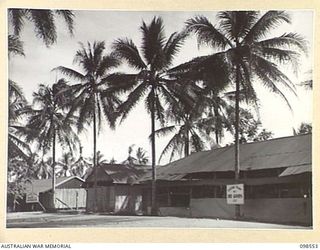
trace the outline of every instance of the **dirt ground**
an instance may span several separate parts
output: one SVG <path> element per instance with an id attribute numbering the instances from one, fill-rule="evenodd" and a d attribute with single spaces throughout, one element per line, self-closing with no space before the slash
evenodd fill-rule
<path id="1" fill-rule="evenodd" d="M 224 220 L 204 218 L 189 218 L 167 217 L 141 216 L 118 216 L 114 215 L 92 214 L 49 213 L 37 212 L 21 212 L 17 213 L 7 213 L 7 228 L 67 228 L 84 227 L 125 228 L 143 228 L 141 227 L 155 228 L 226 228 L 277 229 L 311 229 L 311 227 L 307 227 L 288 225 L 283 225 L 267 223 L 250 222 L 242 221 Z"/>

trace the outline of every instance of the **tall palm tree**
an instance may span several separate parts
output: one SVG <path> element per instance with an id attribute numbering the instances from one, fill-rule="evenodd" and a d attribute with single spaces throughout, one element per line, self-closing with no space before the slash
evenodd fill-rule
<path id="1" fill-rule="evenodd" d="M 60 80 L 51 87 L 41 84 L 37 92 L 34 92 L 33 97 L 34 108 L 30 112 L 30 117 L 26 126 L 26 130 L 29 134 L 27 136 L 27 141 L 35 141 L 39 149 L 42 149 L 44 155 L 48 150 L 52 149 L 52 179 L 53 201 L 53 206 L 55 203 L 55 181 L 56 175 L 55 171 L 56 163 L 56 143 L 58 143 L 64 147 L 67 146 L 70 151 L 75 149 L 79 140 L 72 127 L 75 122 L 75 116 L 66 116 L 65 104 L 70 96 L 65 93 L 68 88 L 66 83 L 64 80 Z"/>
<path id="2" fill-rule="evenodd" d="M 73 34 L 74 26 L 74 21 L 73 23 L 74 16 L 74 12 L 69 10 L 59 10 L 37 9 L 26 9 L 10 8 L 9 10 L 8 8 L 9 25 L 11 25 L 14 34 L 18 39 L 26 20 L 33 23 L 35 31 L 36 36 L 44 41 L 47 46 L 49 46 L 56 42 L 57 38 L 56 21 L 54 20 L 58 17 L 63 18 L 67 25 L 70 34 Z"/>
<path id="3" fill-rule="evenodd" d="M 236 88 L 236 97 L 235 110 L 236 114 L 235 125 L 235 179 L 239 179 L 240 168 L 239 163 L 239 93 L 241 88 L 251 95 L 256 95 L 252 85 L 252 80 L 257 80 L 272 92 L 281 96 L 287 103 L 290 106 L 285 94 L 281 90 L 280 85 L 294 92 L 293 85 L 289 78 L 278 67 L 278 65 L 284 63 L 292 65 L 295 71 L 297 68 L 297 61 L 300 54 L 295 50 L 307 52 L 306 41 L 299 35 L 295 33 L 286 33 L 280 36 L 269 38 L 268 34 L 282 23 L 290 23 L 290 16 L 284 11 L 269 11 L 260 16 L 259 11 L 222 11 L 217 14 L 219 22 L 218 27 L 212 25 L 206 17 L 202 16 L 197 16 L 186 21 L 186 26 L 187 30 L 196 34 L 200 45 L 207 44 L 220 52 L 209 55 L 211 61 L 218 57 L 229 63 L 232 69 L 232 78 Z M 208 63 L 207 68 L 213 67 Z"/>
<path id="4" fill-rule="evenodd" d="M 163 20 L 159 17 L 154 17 L 149 26 L 143 21 L 140 30 L 142 33 L 142 39 L 141 52 L 131 39 L 126 38 L 116 40 L 113 44 L 114 53 L 123 61 L 127 62 L 127 64 L 139 72 L 135 74 L 126 74 L 118 75 L 118 81 L 122 81 L 124 90 L 131 90 L 126 101 L 120 107 L 120 111 L 122 115 L 122 120 L 126 118 L 129 112 L 133 109 L 135 105 L 145 97 L 145 105 L 148 112 L 150 113 L 151 123 L 152 179 L 152 213 L 156 215 L 157 211 L 155 198 L 156 192 L 156 172 L 155 165 L 156 159 L 155 136 L 155 124 L 156 118 L 160 123 L 164 124 L 164 106 L 162 99 L 166 102 L 178 102 L 178 96 L 182 94 L 178 89 L 176 82 L 170 80 L 166 76 L 166 72 L 172 64 L 174 58 L 185 40 L 186 34 L 174 32 L 167 38 L 165 38 Z"/>
<path id="5" fill-rule="evenodd" d="M 72 86 L 73 95 L 73 99 L 69 113 L 70 114 L 78 113 L 77 127 L 79 132 L 83 131 L 86 125 L 93 123 L 93 168 L 95 172 L 94 177 L 94 186 L 96 194 L 95 205 L 95 209 L 97 210 L 97 143 L 97 128 L 101 129 L 102 118 L 105 117 L 111 129 L 115 127 L 115 117 L 117 107 L 120 103 L 120 100 L 116 94 L 115 95 L 112 88 L 109 84 L 109 80 L 114 76 L 108 72 L 118 66 L 119 62 L 114 56 L 105 54 L 105 42 L 94 42 L 92 45 L 89 41 L 86 48 L 81 42 L 80 44 L 81 48 L 76 53 L 74 60 L 74 62 L 79 64 L 83 71 L 83 73 L 67 67 L 61 66 L 54 69 L 78 82 Z"/>
<path id="6" fill-rule="evenodd" d="M 268 32 L 275 28 L 280 24 L 284 22 L 290 23 L 290 17 L 285 11 L 268 11 L 259 18 L 259 12 L 255 11 L 224 11 L 218 13 L 219 23 L 218 29 L 212 25 L 206 17 L 202 16 L 197 16 L 186 21 L 187 30 L 196 34 L 198 39 L 198 44 L 206 44 L 211 46 L 215 49 L 222 50 L 209 56 L 212 60 L 219 57 L 231 65 L 232 69 L 233 77 L 236 87 L 236 121 L 235 125 L 236 129 L 235 137 L 236 145 L 236 176 L 239 172 L 238 155 L 238 142 L 239 98 L 240 88 L 251 94 L 255 93 L 252 84 L 252 80 L 258 80 L 266 87 L 274 93 L 278 94 L 289 104 L 287 99 L 279 87 L 279 84 L 294 92 L 293 85 L 289 78 L 278 68 L 278 64 L 285 63 L 290 63 L 296 69 L 299 53 L 292 49 L 296 48 L 305 52 L 307 51 L 305 40 L 296 33 L 290 33 L 271 38 L 267 38 Z M 206 67 L 210 68 L 212 66 L 208 63 Z"/>

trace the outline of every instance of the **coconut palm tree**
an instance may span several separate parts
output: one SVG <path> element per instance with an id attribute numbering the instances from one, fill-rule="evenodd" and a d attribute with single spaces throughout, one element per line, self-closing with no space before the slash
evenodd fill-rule
<path id="1" fill-rule="evenodd" d="M 215 27 L 205 16 L 197 16 L 186 21 L 186 26 L 187 30 L 196 34 L 199 45 L 205 44 L 213 47 L 213 49 L 219 51 L 203 59 L 202 63 L 205 64 L 208 69 L 212 67 L 211 62 L 219 58 L 225 61 L 231 66 L 232 80 L 236 87 L 236 97 L 235 110 L 236 114 L 235 125 L 235 176 L 238 180 L 240 171 L 239 160 L 239 98 L 240 88 L 251 95 L 256 95 L 251 81 L 256 80 L 272 92 L 281 96 L 286 102 L 290 106 L 289 102 L 281 89 L 284 87 L 294 93 L 293 85 L 289 78 L 279 69 L 278 65 L 284 63 L 292 65 L 295 71 L 297 68 L 297 61 L 300 54 L 295 50 L 307 52 L 306 41 L 299 35 L 295 33 L 287 33 L 280 36 L 269 38 L 268 34 L 282 23 L 290 23 L 290 16 L 284 11 L 269 11 L 260 16 L 260 13 L 256 11 L 224 11 L 217 14 L 219 25 Z"/>
<path id="2" fill-rule="evenodd" d="M 52 174 L 53 205 L 55 202 L 55 181 L 56 175 L 55 171 L 56 163 L 56 144 L 59 143 L 64 149 L 66 145 L 70 151 L 74 150 L 79 142 L 77 135 L 74 131 L 72 126 L 74 125 L 76 121 L 74 116 L 66 116 L 66 112 L 64 103 L 68 103 L 69 96 L 67 93 L 68 88 L 66 82 L 62 79 L 51 87 L 41 84 L 39 87 L 38 91 L 33 93 L 33 100 L 34 108 L 29 111 L 30 117 L 26 126 L 26 131 L 28 132 L 27 141 L 35 141 L 38 148 L 43 150 L 44 155 L 48 150 L 52 149 Z"/>
<path id="3" fill-rule="evenodd" d="M 78 82 L 72 86 L 73 95 L 73 99 L 69 113 L 71 115 L 77 112 L 78 114 L 77 127 L 79 132 L 83 131 L 86 125 L 93 124 L 93 168 L 95 172 L 94 177 L 94 187 L 97 193 L 97 173 L 96 169 L 97 165 L 97 128 L 101 129 L 102 118 L 105 117 L 111 129 L 115 127 L 115 117 L 117 107 L 120 103 L 120 100 L 116 94 L 115 95 L 112 88 L 109 84 L 109 80 L 114 76 L 108 72 L 118 66 L 119 62 L 114 56 L 105 54 L 105 42 L 94 42 L 92 45 L 89 41 L 86 48 L 81 42 L 80 44 L 81 48 L 75 54 L 74 62 L 79 64 L 83 71 L 83 73 L 67 67 L 61 66 L 54 69 Z M 96 201 L 95 209 L 97 209 L 97 201 Z"/>
<path id="4" fill-rule="evenodd" d="M 45 44 L 49 46 L 56 42 L 57 38 L 56 22 L 55 18 L 59 17 L 63 18 L 67 25 L 70 34 L 73 34 L 74 26 L 74 21 L 73 23 L 74 16 L 74 12 L 69 10 L 59 10 L 37 9 L 26 9 L 10 8 L 8 10 L 9 24 L 12 29 L 13 33 L 18 39 L 20 35 L 26 20 L 34 24 L 35 35 L 39 38 L 42 39 Z"/>
<path id="5" fill-rule="evenodd" d="M 134 151 L 135 144 L 133 144 L 128 147 L 128 155 L 127 159 L 122 162 L 122 164 L 128 164 L 133 166 L 136 165 L 146 164 L 148 161 L 148 157 L 146 156 L 146 152 L 142 147 L 138 147 L 135 152 Z M 134 157 L 132 154 L 134 153 Z"/>
<path id="6" fill-rule="evenodd" d="M 133 156 L 132 155 L 132 154 L 135 144 L 133 144 L 129 146 L 128 149 L 128 155 L 127 159 L 122 162 L 122 164 L 126 164 L 133 165 L 137 162 L 137 159 Z"/>
<path id="7" fill-rule="evenodd" d="M 155 195 L 156 193 L 156 172 L 155 165 L 156 159 L 155 136 L 155 123 L 156 119 L 164 124 L 164 113 L 165 107 L 162 101 L 163 99 L 166 103 L 173 102 L 178 102 L 178 97 L 182 95 L 181 89 L 176 82 L 166 77 L 166 72 L 172 64 L 174 58 L 178 52 L 184 41 L 186 36 L 185 34 L 176 32 L 165 38 L 163 20 L 159 17 L 154 17 L 149 26 L 143 21 L 140 30 L 142 33 L 142 39 L 141 52 L 131 39 L 126 38 L 116 40 L 113 44 L 114 54 L 138 72 L 135 74 L 126 74 L 118 75 L 118 82 L 122 81 L 121 88 L 130 91 L 127 100 L 120 106 L 121 122 L 126 118 L 128 114 L 136 105 L 140 101 L 145 97 L 145 105 L 147 110 L 150 114 L 151 122 L 151 136 L 152 168 L 152 213 L 157 214 Z"/>
<path id="8" fill-rule="evenodd" d="M 9 80 L 9 106 L 8 110 L 9 114 L 8 113 L 9 118 L 8 125 L 8 158 L 14 158 L 16 157 L 21 158 L 25 161 L 28 162 L 30 155 L 31 157 L 31 152 L 29 144 L 24 141 L 24 135 L 23 131 L 24 125 L 24 120 L 26 117 L 25 113 L 28 108 L 27 102 L 20 87 L 13 81 Z"/>
<path id="9" fill-rule="evenodd" d="M 73 175 L 78 176 L 82 178 L 85 176 L 87 169 L 88 169 L 92 167 L 92 165 L 88 160 L 83 157 L 82 152 L 82 146 L 80 146 L 80 150 L 79 157 L 71 166 L 71 171 Z"/>
<path id="10" fill-rule="evenodd" d="M 69 152 L 64 152 L 61 157 L 61 159 L 57 162 L 57 166 L 61 168 L 57 170 L 57 176 L 60 177 L 66 177 L 72 175 L 72 172 L 71 167 L 73 163 L 74 160 L 72 152 L 68 151 Z"/>
<path id="11" fill-rule="evenodd" d="M 148 163 L 149 161 L 149 159 L 147 155 L 146 156 L 146 152 L 142 147 L 138 147 L 138 149 L 136 151 L 136 157 L 138 164 L 144 165 Z"/>

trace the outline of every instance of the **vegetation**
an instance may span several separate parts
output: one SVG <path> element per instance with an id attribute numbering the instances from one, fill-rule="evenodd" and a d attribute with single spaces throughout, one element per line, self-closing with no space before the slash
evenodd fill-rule
<path id="1" fill-rule="evenodd" d="M 177 81 L 172 80 L 167 77 L 166 72 L 172 64 L 174 57 L 176 56 L 186 37 L 185 33 L 173 33 L 167 38 L 165 38 L 163 20 L 159 17 L 155 17 L 148 26 L 144 21 L 140 28 L 142 35 L 142 42 L 141 51 L 140 53 L 133 41 L 128 38 L 116 40 L 113 44 L 114 54 L 123 61 L 127 62 L 127 64 L 138 71 L 136 74 L 119 74 L 116 80 L 118 82 L 122 82 L 121 87 L 121 91 L 130 91 L 127 99 L 121 104 L 119 109 L 122 121 L 126 118 L 128 114 L 136 105 L 140 101 L 144 98 L 145 106 L 150 115 L 151 123 L 151 145 L 152 183 L 152 213 L 156 214 L 155 199 L 155 192 L 156 170 L 155 166 L 156 160 L 155 128 L 157 119 L 163 125 L 165 117 L 164 118 L 165 103 L 174 103 L 186 99 L 183 95 L 182 88 Z"/>
<path id="2" fill-rule="evenodd" d="M 159 158 L 159 162 L 165 155 L 170 154 L 170 160 L 178 156 L 188 156 L 191 152 L 204 150 L 210 146 L 220 146 L 226 133 L 235 135 L 235 177 L 239 178 L 239 143 L 271 139 L 274 134 L 266 129 L 247 106 L 252 104 L 258 112 L 259 107 L 254 82 L 258 83 L 282 98 L 290 108 L 287 93 L 295 93 L 294 85 L 281 69 L 282 64 L 291 65 L 293 70 L 297 70 L 298 60 L 301 53 L 307 53 L 306 41 L 297 33 L 288 33 L 274 37 L 269 34 L 282 23 L 290 23 L 290 16 L 284 11 L 269 11 L 262 14 L 257 11 L 224 11 L 217 14 L 217 23 L 211 23 L 209 19 L 203 16 L 196 16 L 186 21 L 185 29 L 181 32 L 175 32 L 166 37 L 163 20 L 159 17 L 154 17 L 150 23 L 142 22 L 140 29 L 142 36 L 141 47 L 128 38 L 114 40 L 110 53 L 106 53 L 105 41 L 97 41 L 81 44 L 75 55 L 74 61 L 77 65 L 76 69 L 60 66 L 54 69 L 70 79 L 71 85 L 62 78 L 51 86 L 43 84 L 34 92 L 32 105 L 29 105 L 18 84 L 9 79 L 8 164 L 9 194 L 13 195 L 14 205 L 22 194 L 22 183 L 29 178 L 52 178 L 54 191 L 56 176 L 76 175 L 84 178 L 90 171 L 94 171 L 94 187 L 97 191 L 97 169 L 100 164 L 108 162 L 98 149 L 97 138 L 105 123 L 112 129 L 116 128 L 118 119 L 123 122 L 138 103 L 143 102 L 150 117 L 151 131 L 152 199 L 152 214 L 157 212 L 155 197 L 156 189 L 156 137 L 172 135 Z M 24 56 L 23 44 L 20 37 L 25 21 L 30 21 L 34 26 L 36 36 L 49 46 L 57 41 L 56 18 L 61 17 L 65 20 L 70 34 L 74 32 L 74 12 L 66 10 L 9 9 L 9 21 L 12 33 L 8 37 L 9 58 L 15 55 Z M 179 65 L 174 65 L 174 61 L 185 41 L 192 34 L 197 37 L 199 46 L 211 47 L 213 53 L 195 58 Z M 92 126 L 92 159 L 87 160 L 82 156 L 82 146 L 77 160 L 73 153 L 80 144 L 77 134 Z M 128 157 L 122 164 L 139 165 L 148 164 L 149 160 L 147 153 L 141 146 L 136 149 L 131 145 L 128 149 Z M 311 133 L 311 124 L 302 123 L 295 134 Z M 115 72 L 122 63 L 126 63 L 132 73 L 123 73 Z M 58 161 L 57 150 L 58 144 L 64 151 Z M 312 88 L 312 79 L 300 84 Z M 41 153 L 34 153 L 35 149 L 42 149 Z M 116 163 L 113 158 L 110 163 Z"/>
<path id="3" fill-rule="evenodd" d="M 67 10 L 56 10 L 34 9 L 24 9 L 12 8 L 8 10 L 8 14 L 10 27 L 17 42 L 22 31 L 25 21 L 31 22 L 34 26 L 35 33 L 36 37 L 42 40 L 48 47 L 57 41 L 56 18 L 59 17 L 63 18 L 71 35 L 74 31 L 74 15 L 73 11 Z M 9 38 L 13 38 L 9 34 Z"/>
<path id="4" fill-rule="evenodd" d="M 113 90 L 110 81 L 114 76 L 108 72 L 119 65 L 119 61 L 112 55 L 105 55 L 105 42 L 94 42 L 92 45 L 89 41 L 86 48 L 81 42 L 80 45 L 80 49 L 76 53 L 74 60 L 82 69 L 83 73 L 67 67 L 61 66 L 54 69 L 69 77 L 77 82 L 76 84 L 72 85 L 71 90 L 72 101 L 70 104 L 70 109 L 67 117 L 77 114 L 78 118 L 76 122 L 78 132 L 82 132 L 87 124 L 88 125 L 93 124 L 93 168 L 95 172 L 94 177 L 94 186 L 96 191 L 97 185 L 97 168 L 98 164 L 97 159 L 97 128 L 100 130 L 103 116 L 111 128 L 115 128 L 115 116 L 120 100 Z"/>
<path id="5" fill-rule="evenodd" d="M 207 45 L 220 52 L 217 52 L 197 60 L 208 70 L 211 69 L 220 62 L 224 62 L 229 68 L 230 82 L 235 85 L 236 96 L 235 111 L 235 178 L 238 179 L 240 170 L 239 159 L 239 113 L 240 92 L 244 92 L 248 99 L 257 96 L 253 87 L 253 80 L 257 81 L 274 93 L 278 95 L 284 99 L 286 103 L 290 106 L 285 94 L 281 89 L 283 87 L 291 92 L 295 93 L 293 84 L 287 76 L 279 69 L 278 64 L 291 64 L 296 71 L 299 54 L 299 51 L 306 52 L 307 48 L 305 40 L 299 35 L 295 33 L 290 33 L 275 37 L 269 39 L 268 34 L 282 23 L 290 23 L 290 16 L 284 11 L 269 11 L 260 16 L 258 11 L 223 11 L 217 13 L 218 21 L 218 27 L 214 26 L 205 16 L 197 16 L 187 20 L 186 25 L 187 31 L 195 33 L 197 37 L 199 45 Z"/>

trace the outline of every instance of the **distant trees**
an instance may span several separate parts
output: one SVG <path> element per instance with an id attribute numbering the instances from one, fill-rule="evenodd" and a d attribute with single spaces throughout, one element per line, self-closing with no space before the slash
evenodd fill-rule
<path id="1" fill-rule="evenodd" d="M 79 142 L 78 137 L 73 128 L 76 120 L 74 116 L 68 116 L 65 109 L 67 104 L 70 100 L 69 89 L 64 79 L 61 79 L 51 87 L 41 84 L 38 91 L 33 94 L 34 107 L 28 111 L 29 117 L 26 127 L 26 134 L 27 132 L 26 140 L 29 141 L 35 142 L 38 148 L 43 150 L 44 155 L 50 148 L 52 151 L 52 177 L 53 199 L 53 204 L 55 204 L 55 200 L 54 196 L 56 172 L 55 173 L 56 161 L 56 144 L 58 143 L 63 147 L 67 146 L 71 153 L 76 148 Z"/>
<path id="2" fill-rule="evenodd" d="M 134 167 L 136 165 L 144 165 L 148 163 L 149 161 L 147 154 L 146 156 L 146 152 L 142 147 L 138 147 L 135 152 L 134 151 L 135 144 L 134 146 L 134 144 L 128 147 L 128 156 L 126 160 L 121 163 L 124 164 L 128 164 Z M 134 155 L 132 154 L 134 153 Z"/>
<path id="3" fill-rule="evenodd" d="M 240 137 L 240 143 L 244 143 L 256 141 L 262 141 L 270 139 L 273 137 L 273 133 L 271 131 L 267 131 L 264 127 L 263 129 L 260 121 L 255 119 L 251 112 L 247 110 L 244 109 L 240 111 L 239 131 Z"/>
<path id="4" fill-rule="evenodd" d="M 299 125 L 301 126 L 299 126 L 297 131 L 294 130 L 294 134 L 303 134 L 312 133 L 312 124 L 310 123 L 304 123 L 304 122 Z"/>

